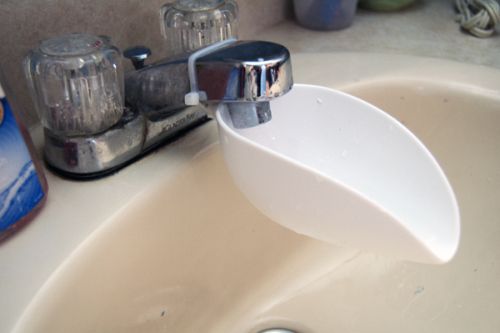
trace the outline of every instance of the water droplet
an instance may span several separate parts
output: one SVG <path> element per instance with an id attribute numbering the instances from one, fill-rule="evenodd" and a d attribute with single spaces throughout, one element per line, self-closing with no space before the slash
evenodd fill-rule
<path id="1" fill-rule="evenodd" d="M 317 104 L 321 104 L 319 105 L 323 104 L 323 100 L 321 98 L 317 98 L 316 100 Z"/>
<path id="2" fill-rule="evenodd" d="M 414 292 L 414 295 L 417 295 L 422 293 L 423 291 L 424 293 L 425 287 L 423 286 L 417 286 Z"/>
<path id="3" fill-rule="evenodd" d="M 347 150 L 343 150 L 341 154 L 342 158 L 346 158 L 348 155 L 348 151 Z"/>

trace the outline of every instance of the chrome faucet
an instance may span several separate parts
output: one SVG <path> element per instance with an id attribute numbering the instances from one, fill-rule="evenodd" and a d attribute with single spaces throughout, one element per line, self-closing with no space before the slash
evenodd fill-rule
<path id="1" fill-rule="evenodd" d="M 176 137 L 188 130 L 207 121 L 209 110 L 220 103 L 227 103 L 234 126 L 239 128 L 254 126 L 268 121 L 272 118 L 269 101 L 284 94 L 290 90 L 293 84 L 289 50 L 284 47 L 274 43 L 260 41 L 236 41 L 230 42 L 218 49 L 191 62 L 193 75 L 189 75 L 189 54 L 168 59 L 149 65 L 143 65 L 150 51 L 144 48 L 136 48 L 127 50 L 124 55 L 132 60 L 136 69 L 125 74 L 125 97 L 127 108 L 120 120 L 113 126 L 104 132 L 83 136 L 62 136 L 46 130 L 45 156 L 48 163 L 56 170 L 70 177 L 83 178 L 93 178 L 113 172 L 159 145 Z M 200 101 L 200 106 L 185 97 L 191 92 L 196 93 Z"/>

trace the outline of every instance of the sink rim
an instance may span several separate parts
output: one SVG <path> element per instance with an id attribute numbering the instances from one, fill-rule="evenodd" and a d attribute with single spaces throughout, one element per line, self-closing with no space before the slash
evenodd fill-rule
<path id="1" fill-rule="evenodd" d="M 65 221 L 71 218 L 72 214 L 67 208 L 68 203 L 79 198 L 72 193 L 75 183 L 62 180 L 48 173 L 48 179 L 51 192 L 45 208 L 37 219 L 28 227 L 2 246 L 0 250 L 0 262 L 4 270 L 4 279 L 10 283 L 0 283 L 0 292 L 5 296 L 2 300 L 3 311 L 0 322 L 0 331 L 9 331 L 18 320 L 36 295 L 74 252 L 90 237 L 99 231 L 113 213 L 112 210 L 86 213 L 99 216 L 93 225 L 85 225 L 86 221 L 79 220 L 70 228 Z M 500 70 L 495 68 L 468 64 L 447 60 L 411 56 L 370 53 L 349 53 L 292 53 L 295 81 L 313 83 L 344 90 L 358 84 L 372 80 L 393 78 L 399 79 L 424 78 L 451 83 L 467 79 L 469 83 L 463 86 L 466 89 L 477 87 L 483 93 L 498 97 L 500 84 Z M 114 184 L 129 194 L 117 199 L 113 206 L 118 207 L 124 204 L 156 182 L 150 178 L 159 173 L 154 169 L 163 168 L 164 177 L 174 177 L 177 172 L 189 163 L 190 159 L 200 151 L 217 141 L 215 123 L 211 122 L 194 131 L 178 142 L 164 148 L 115 175 L 91 184 L 83 185 L 88 191 L 101 188 L 100 184 Z M 323 60 L 329 60 L 332 65 L 319 68 L 325 75 L 314 77 L 310 63 L 321 64 Z M 146 182 L 128 181 L 125 177 L 151 179 Z M 31 278 L 23 278 L 23 272 L 31 271 Z M 68 239 L 60 241 L 61 235 L 69 235 Z"/>

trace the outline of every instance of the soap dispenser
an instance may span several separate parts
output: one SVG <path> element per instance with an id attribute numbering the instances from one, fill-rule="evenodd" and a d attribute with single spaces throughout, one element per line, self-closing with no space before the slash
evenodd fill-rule
<path id="1" fill-rule="evenodd" d="M 17 122 L 6 98 L 4 91 L 0 84 L 0 204 L 0 242 L 4 240 L 25 224 L 33 219 L 42 207 L 45 201 L 47 193 L 47 183 L 40 164 L 36 158 L 32 144 L 28 133 L 21 123 Z"/>

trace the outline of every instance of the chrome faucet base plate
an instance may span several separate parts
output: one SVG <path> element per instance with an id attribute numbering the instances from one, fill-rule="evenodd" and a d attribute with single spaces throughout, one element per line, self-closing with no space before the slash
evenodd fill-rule
<path id="1" fill-rule="evenodd" d="M 118 171 L 143 157 L 152 151 L 168 143 L 175 141 L 192 129 L 205 123 L 210 120 L 204 107 L 180 109 L 175 115 L 171 115 L 163 119 L 151 120 L 142 114 L 138 114 L 128 119 L 124 119 L 112 128 L 100 134 L 84 137 L 59 137 L 45 129 L 45 148 L 44 153 L 45 161 L 49 169 L 66 178 L 78 180 L 90 180 L 107 176 Z"/>

